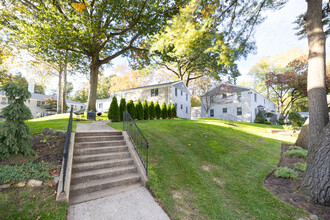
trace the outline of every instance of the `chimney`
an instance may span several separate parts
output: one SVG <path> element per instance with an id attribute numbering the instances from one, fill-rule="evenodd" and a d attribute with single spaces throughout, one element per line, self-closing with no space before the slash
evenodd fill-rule
<path id="1" fill-rule="evenodd" d="M 31 94 L 34 93 L 34 89 L 35 87 L 33 79 L 30 78 L 29 81 L 28 86 L 28 90 Z"/>

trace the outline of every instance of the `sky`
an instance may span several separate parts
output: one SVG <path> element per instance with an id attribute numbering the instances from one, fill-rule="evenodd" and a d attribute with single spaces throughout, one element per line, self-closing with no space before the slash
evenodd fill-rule
<path id="1" fill-rule="evenodd" d="M 307 10 L 307 5 L 305 0 L 289 0 L 282 9 L 274 11 L 268 11 L 263 14 L 267 17 L 263 23 L 258 26 L 255 30 L 254 38 L 256 42 L 257 49 L 254 54 L 249 54 L 246 59 L 240 60 L 238 63 L 238 67 L 242 75 L 238 78 L 238 82 L 247 80 L 251 80 L 248 74 L 249 70 L 257 63 L 260 58 L 269 56 L 271 57 L 285 52 L 291 48 L 298 48 L 304 51 L 308 49 L 307 39 L 298 40 L 298 36 L 295 35 L 296 31 L 294 29 L 295 25 L 293 23 L 296 19 L 297 16 L 303 13 Z M 74 83 L 74 90 L 79 90 L 87 81 L 87 77 L 79 75 L 80 76 L 69 76 L 68 80 Z M 112 68 L 118 65 L 129 65 L 125 58 L 120 57 L 113 60 Z M 111 68 L 106 68 L 103 75 L 109 75 L 113 73 Z M 326 44 L 326 50 L 329 52 L 330 44 L 329 39 Z M 48 91 L 50 89 L 56 88 L 56 84 L 48 87 Z M 330 57 L 328 53 L 326 57 Z"/>

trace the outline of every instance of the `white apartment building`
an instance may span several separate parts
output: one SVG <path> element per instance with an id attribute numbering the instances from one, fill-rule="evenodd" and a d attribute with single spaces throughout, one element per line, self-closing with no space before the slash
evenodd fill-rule
<path id="1" fill-rule="evenodd" d="M 142 102 L 145 98 L 149 102 L 153 101 L 155 103 L 157 100 L 160 106 L 164 102 L 167 104 L 175 104 L 177 111 L 177 116 L 180 118 L 190 118 L 190 112 L 191 108 L 190 101 L 190 94 L 188 89 L 185 85 L 183 81 L 174 82 L 151 85 L 135 88 L 119 91 L 112 94 L 110 96 L 108 99 L 100 99 L 96 101 L 96 108 L 98 112 L 108 112 L 110 105 L 113 96 L 116 96 L 119 105 L 121 98 L 125 98 L 127 103 L 131 98 L 135 104 L 138 99 Z"/>
<path id="2" fill-rule="evenodd" d="M 208 111 L 208 117 L 212 117 L 221 119 L 228 120 L 247 122 L 253 122 L 257 114 L 259 109 L 264 112 L 270 112 L 276 114 L 276 105 L 265 97 L 257 92 L 250 88 L 228 84 L 219 84 L 204 94 L 201 98 L 201 117 L 206 117 L 206 111 Z"/>

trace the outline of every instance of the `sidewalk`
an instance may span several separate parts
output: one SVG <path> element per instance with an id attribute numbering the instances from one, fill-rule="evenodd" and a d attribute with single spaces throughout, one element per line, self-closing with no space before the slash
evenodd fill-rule
<path id="1" fill-rule="evenodd" d="M 67 220 L 105 220 L 109 219 L 120 220 L 120 219 L 127 220 L 143 219 L 144 220 L 167 220 L 171 219 L 167 215 L 150 194 L 146 188 L 142 187 L 136 189 L 90 201 L 69 206 L 68 216 Z M 114 131 L 115 129 L 105 124 L 110 122 L 102 121 L 94 121 L 91 123 L 77 123 L 76 132 L 108 131 Z"/>

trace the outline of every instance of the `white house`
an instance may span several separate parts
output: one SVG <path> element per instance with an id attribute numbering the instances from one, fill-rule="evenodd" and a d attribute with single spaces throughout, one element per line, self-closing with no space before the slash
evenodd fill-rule
<path id="1" fill-rule="evenodd" d="M 250 88 L 228 84 L 219 84 L 201 96 L 201 117 L 207 117 L 206 112 L 208 112 L 208 117 L 211 117 L 228 120 L 248 122 L 253 122 L 257 114 L 259 109 L 264 112 L 270 112 L 276 114 L 276 105 L 268 99 L 262 95 Z"/>
<path id="2" fill-rule="evenodd" d="M 119 91 L 112 94 L 110 96 L 108 99 L 101 99 L 96 101 L 96 107 L 97 111 L 102 112 L 107 112 L 109 109 L 111 101 L 113 96 L 117 96 L 116 97 L 119 103 L 121 98 L 125 98 L 127 102 L 131 98 L 135 104 L 138 99 L 142 102 L 145 98 L 149 102 L 153 101 L 155 103 L 157 100 L 160 105 L 164 102 L 167 104 L 175 104 L 177 111 L 177 116 L 180 118 L 190 118 L 190 94 L 188 89 L 185 85 L 183 81 L 174 82 L 151 85 L 135 88 Z"/>
<path id="3" fill-rule="evenodd" d="M 45 104 L 45 98 L 49 98 L 53 97 L 56 101 L 57 100 L 57 96 L 46 95 L 34 93 L 34 87 L 33 83 L 29 82 L 29 86 L 28 88 L 31 95 L 30 99 L 25 102 L 25 105 L 30 109 L 33 116 L 33 118 L 43 117 L 48 115 L 47 109 L 41 107 Z M 11 99 L 9 101 L 4 92 L 4 91 L 0 91 L 0 120 L 5 120 L 1 118 L 1 109 L 7 106 L 11 103 Z M 74 111 L 82 109 L 85 109 L 85 104 L 77 102 L 70 100 L 67 99 L 66 102 L 69 108 L 69 109 L 73 107 Z"/>

